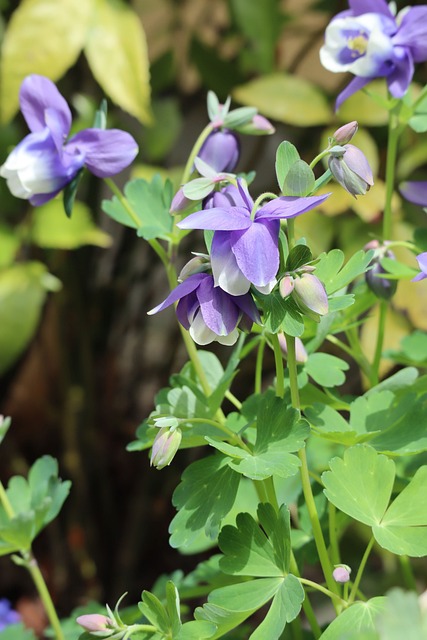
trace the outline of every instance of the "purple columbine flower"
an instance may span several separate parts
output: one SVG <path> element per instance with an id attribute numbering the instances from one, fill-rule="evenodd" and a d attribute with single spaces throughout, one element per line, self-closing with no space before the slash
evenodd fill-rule
<path id="1" fill-rule="evenodd" d="M 7 626 L 18 623 L 21 619 L 20 615 L 16 611 L 12 609 L 11 604 L 8 599 L 4 598 L 0 598 L 0 631 L 4 630 Z"/>
<path id="2" fill-rule="evenodd" d="M 325 43 L 320 52 L 320 58 L 324 67 L 333 72 L 351 72 L 356 76 L 338 97 L 336 104 L 336 109 L 350 96 L 375 78 L 385 77 L 392 97 L 400 98 L 405 94 L 413 77 L 414 63 L 427 61 L 427 5 L 415 7 L 407 7 L 394 16 L 386 0 L 349 0 L 350 9 L 336 15 L 326 29 Z"/>
<path id="3" fill-rule="evenodd" d="M 240 179 L 237 187 L 230 186 L 221 194 L 216 197 L 222 204 L 191 214 L 177 225 L 184 229 L 202 229 L 215 231 L 211 248 L 211 263 L 215 284 L 231 295 L 238 296 L 247 293 L 252 284 L 263 293 L 269 293 L 275 284 L 279 265 L 279 251 L 278 244 L 281 219 L 293 218 L 313 208 L 325 200 L 329 195 L 302 197 L 292 197 L 286 196 L 271 200 L 253 212 L 254 202 Z"/>
<path id="4" fill-rule="evenodd" d="M 401 184 L 399 188 L 401 193 L 408 201 L 425 208 L 427 207 L 427 181 L 408 181 Z"/>
<path id="5" fill-rule="evenodd" d="M 219 287 L 214 286 L 214 281 L 212 275 L 205 273 L 198 273 L 189 276 L 186 280 L 177 286 L 161 304 L 148 312 L 149 316 L 156 313 L 179 301 L 176 310 L 179 322 L 188 330 L 193 339 L 197 344 L 204 345 L 216 341 L 222 344 L 231 345 L 235 343 L 238 337 L 237 325 L 249 331 L 253 322 L 260 323 L 258 311 L 252 298 L 249 294 L 238 296 L 231 296 Z"/>
<path id="6" fill-rule="evenodd" d="M 19 99 L 22 113 L 31 132 L 16 146 L 0 169 L 0 175 L 6 179 L 9 188 L 13 195 L 19 198 L 28 199 L 32 205 L 38 206 L 48 201 L 58 194 L 76 175 L 84 165 L 95 175 L 102 178 L 117 174 L 130 164 L 138 152 L 138 146 L 131 135 L 121 130 L 107 130 L 91 128 L 79 132 L 67 141 L 71 126 L 71 112 L 67 103 L 56 87 L 48 78 L 38 75 L 30 75 L 25 78 L 21 86 Z"/>
<path id="7" fill-rule="evenodd" d="M 416 257 L 420 269 L 420 273 L 415 276 L 412 280 L 413 281 L 419 281 L 424 279 L 427 278 L 427 252 L 423 252 Z"/>
<path id="8" fill-rule="evenodd" d="M 366 193 L 374 183 L 371 168 L 363 152 L 352 144 L 346 144 L 343 146 L 338 145 L 330 149 L 330 154 L 328 160 L 328 165 L 332 174 L 339 184 L 351 194 L 355 197 L 358 195 L 365 195 Z"/>
<path id="9" fill-rule="evenodd" d="M 217 172 L 232 172 L 236 166 L 238 162 L 240 154 L 240 144 L 236 135 L 232 132 L 226 129 L 216 129 L 210 133 L 199 151 L 198 156 L 200 158 Z"/>

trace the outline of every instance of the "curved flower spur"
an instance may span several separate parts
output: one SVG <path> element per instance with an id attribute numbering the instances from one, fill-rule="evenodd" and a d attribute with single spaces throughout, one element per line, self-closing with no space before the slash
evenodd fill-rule
<path id="1" fill-rule="evenodd" d="M 116 129 L 106 130 L 99 128 L 90 128 L 80 131 L 67 141 L 71 128 L 72 118 L 69 106 L 54 84 L 48 78 L 38 75 L 30 75 L 25 78 L 21 86 L 19 98 L 22 113 L 31 132 L 12 151 L 0 169 L 0 175 L 6 179 L 9 188 L 13 195 L 19 198 L 26 199 L 34 206 L 42 205 L 53 198 L 72 181 L 83 167 L 87 167 L 91 173 L 100 178 L 110 177 L 118 173 L 130 164 L 137 155 L 138 147 L 132 136 L 126 132 Z"/>

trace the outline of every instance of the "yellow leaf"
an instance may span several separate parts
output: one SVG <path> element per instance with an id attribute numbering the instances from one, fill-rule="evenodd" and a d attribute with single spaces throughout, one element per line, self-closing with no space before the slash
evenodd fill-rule
<path id="1" fill-rule="evenodd" d="M 0 91 L 0 115 L 2 123 L 8 122 L 17 111 L 19 89 L 23 79 L 32 72 L 43 75 L 54 81 L 58 80 L 76 61 L 85 43 L 89 22 L 93 7 L 93 0 L 78 1 L 74 0 L 23 0 L 13 14 L 4 37 L 0 67 L 1 80 Z"/>
<path id="2" fill-rule="evenodd" d="M 243 104 L 256 107 L 262 114 L 273 119 L 298 126 L 310 126 L 328 123 L 332 118 L 331 110 L 325 97 L 321 90 L 307 80 L 300 77 L 287 75 L 282 73 L 275 73 L 263 76 L 237 88 L 233 92 L 234 99 Z"/>
<path id="3" fill-rule="evenodd" d="M 306 212 L 304 215 L 295 218 L 295 230 L 297 238 L 302 236 L 306 238 L 308 245 L 312 251 L 314 256 L 317 256 L 324 251 L 329 250 L 335 230 L 335 223 L 327 218 L 316 210 Z"/>
<path id="4" fill-rule="evenodd" d="M 108 96 L 124 110 L 128 112 L 146 124 L 151 122 L 150 101 L 149 65 L 145 35 L 141 22 L 135 12 L 121 0 L 96 0 L 96 6 L 85 49 L 85 53 L 91 69 L 97 81 Z"/>

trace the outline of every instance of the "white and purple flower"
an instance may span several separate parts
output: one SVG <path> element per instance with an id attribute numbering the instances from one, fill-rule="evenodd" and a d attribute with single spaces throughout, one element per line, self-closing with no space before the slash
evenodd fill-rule
<path id="1" fill-rule="evenodd" d="M 231 296 L 220 288 L 215 286 L 212 275 L 205 273 L 196 273 L 191 275 L 174 289 L 164 301 L 147 313 L 150 315 L 154 314 L 179 301 L 176 310 L 177 317 L 182 326 L 187 329 L 195 342 L 200 345 L 205 345 L 215 341 L 227 345 L 231 345 L 235 343 L 238 337 L 237 325 L 249 331 L 253 323 L 260 323 L 259 313 L 250 294 L 235 296 Z"/>
<path id="2" fill-rule="evenodd" d="M 252 285 L 265 294 L 269 293 L 276 284 L 276 277 L 279 267 L 279 240 L 280 220 L 295 217 L 315 207 L 326 199 L 329 195 L 301 197 L 284 196 L 272 200 L 253 211 L 254 203 L 244 183 L 239 179 L 237 187 L 230 185 L 220 194 L 215 194 L 209 208 L 192 214 L 178 224 L 181 229 L 202 229 L 215 231 L 211 248 L 211 263 L 215 284 L 231 295 L 238 296 L 247 293 Z"/>
<path id="3" fill-rule="evenodd" d="M 79 132 L 67 141 L 71 126 L 71 112 L 67 103 L 56 87 L 48 78 L 38 75 L 30 75 L 25 78 L 21 86 L 19 99 L 22 113 L 31 132 L 14 149 L 0 168 L 0 175 L 5 178 L 12 194 L 16 197 L 29 200 L 31 204 L 37 206 L 45 203 L 57 195 L 76 175 L 84 165 L 95 175 L 102 178 L 113 176 L 121 171 L 131 163 L 138 151 L 138 146 L 131 135 L 121 130 L 106 130 L 95 128 L 89 128 Z"/>
<path id="4" fill-rule="evenodd" d="M 324 67 L 333 72 L 351 72 L 356 76 L 338 97 L 336 104 L 336 109 L 350 96 L 375 78 L 386 77 L 389 90 L 393 97 L 401 98 L 407 90 L 414 74 L 414 63 L 427 61 L 427 5 L 405 8 L 395 16 L 385 0 L 349 0 L 350 9 L 336 15 L 326 29 L 325 43 L 320 52 L 321 61 Z"/>

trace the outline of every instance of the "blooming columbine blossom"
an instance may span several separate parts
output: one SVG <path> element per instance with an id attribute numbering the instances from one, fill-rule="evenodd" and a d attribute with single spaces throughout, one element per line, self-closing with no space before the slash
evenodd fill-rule
<path id="1" fill-rule="evenodd" d="M 419 281 L 424 279 L 427 278 L 427 252 L 425 252 L 420 254 L 416 257 L 421 272 L 415 276 L 412 280 L 413 281 Z"/>
<path id="2" fill-rule="evenodd" d="M 231 295 L 237 296 L 247 293 L 252 284 L 263 293 L 269 293 L 276 282 L 276 277 L 279 266 L 279 250 L 278 245 L 280 225 L 280 219 L 292 218 L 313 208 L 325 200 L 329 195 L 302 197 L 280 197 L 265 204 L 253 212 L 254 203 L 243 183 L 239 179 L 238 187 L 230 186 L 218 198 L 222 204 L 192 214 L 177 225 L 184 229 L 203 229 L 215 231 L 211 248 L 211 261 L 215 284 Z"/>
<path id="3" fill-rule="evenodd" d="M 54 197 L 73 179 L 84 165 L 95 175 L 102 178 L 117 174 L 131 163 L 138 151 L 137 144 L 130 134 L 120 130 L 107 130 L 92 128 L 81 131 L 67 141 L 71 126 L 71 113 L 67 103 L 54 84 L 47 78 L 37 75 L 30 75 L 24 79 L 20 91 L 20 102 L 21 110 L 31 132 L 16 146 L 0 169 L 0 175 L 6 179 L 10 190 L 16 197 L 27 199 L 35 206 L 41 205 Z"/>
<path id="4" fill-rule="evenodd" d="M 427 181 L 408 181 L 401 184 L 399 188 L 400 192 L 408 201 L 418 205 L 422 207 L 427 208 Z"/>
<path id="5" fill-rule="evenodd" d="M 260 319 L 255 303 L 249 294 L 238 296 L 230 296 L 219 287 L 215 287 L 212 275 L 205 273 L 198 273 L 189 276 L 186 280 L 177 286 L 161 304 L 148 312 L 150 315 L 161 311 L 179 300 L 176 311 L 179 322 L 188 330 L 196 343 L 203 345 L 216 341 L 228 345 L 234 344 L 238 337 L 237 325 L 241 325 L 249 330 L 253 322 L 259 323 Z"/>
<path id="6" fill-rule="evenodd" d="M 386 77 L 389 90 L 394 97 L 399 98 L 405 94 L 413 76 L 415 63 L 427 60 L 427 5 L 405 8 L 395 17 L 385 0 L 349 0 L 350 9 L 335 16 L 327 28 L 325 35 L 325 43 L 320 52 L 321 63 L 332 72 L 351 72 L 356 76 L 338 97 L 336 108 L 351 95 L 375 78 Z"/>
<path id="7" fill-rule="evenodd" d="M 18 623 L 20 621 L 20 617 L 18 613 L 12 609 L 9 600 L 2 598 L 0 600 L 0 631 L 4 630 L 7 626 Z"/>

